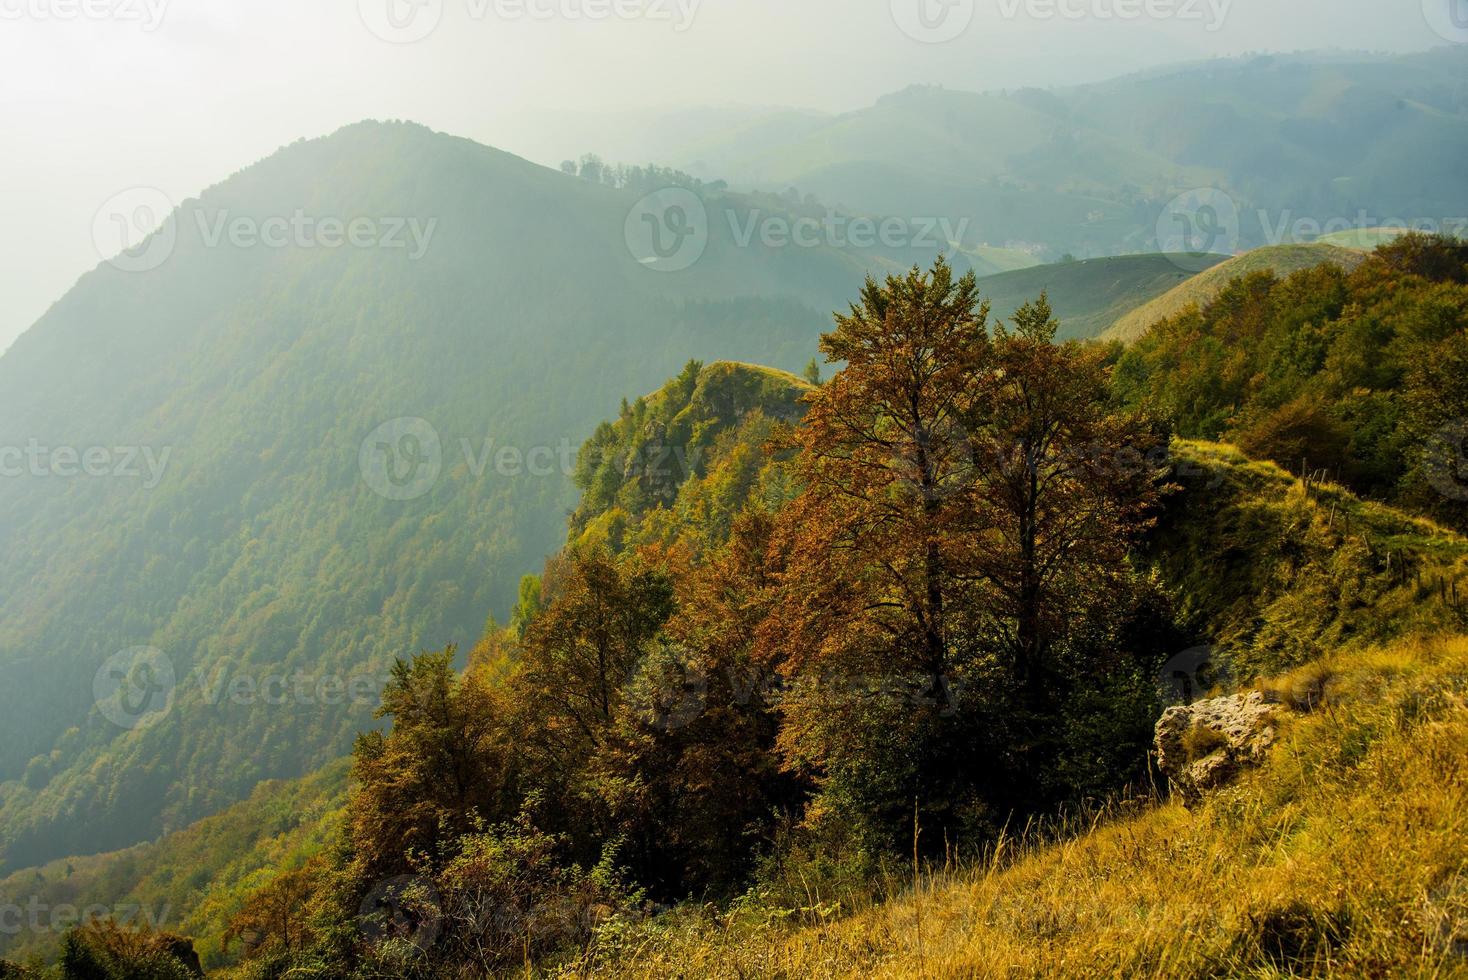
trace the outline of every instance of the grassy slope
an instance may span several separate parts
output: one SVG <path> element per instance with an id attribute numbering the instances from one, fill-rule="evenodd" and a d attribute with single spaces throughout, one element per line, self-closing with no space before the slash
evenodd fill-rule
<path id="1" fill-rule="evenodd" d="M 1219 264 L 1116 318 L 1113 324 L 1101 334 L 1103 339 L 1130 343 L 1141 337 L 1155 323 L 1175 315 L 1191 305 L 1201 306 L 1219 294 L 1232 280 L 1253 272 L 1269 270 L 1282 277 L 1299 270 L 1330 261 L 1350 270 L 1364 260 L 1365 253 L 1356 249 L 1327 244 L 1312 243 L 1271 246 L 1253 250 Z"/>
<path id="2" fill-rule="evenodd" d="M 1406 233 L 1409 229 L 1393 227 L 1376 227 L 1355 229 L 1324 235 L 1317 239 L 1317 243 L 1321 243 L 1369 251 L 1385 244 L 1389 244 Z"/>
<path id="3" fill-rule="evenodd" d="M 1405 635 L 1464 629 L 1463 615 L 1441 596 L 1456 582 L 1461 595 L 1468 599 L 1468 541 L 1431 522 L 1376 503 L 1360 500 L 1333 483 L 1312 483 L 1307 493 L 1301 481 L 1272 463 L 1253 461 L 1228 445 L 1179 440 L 1173 447 L 1179 460 L 1178 479 L 1186 490 L 1169 501 L 1152 544 L 1153 561 L 1176 595 L 1184 613 L 1207 628 L 1208 637 L 1234 660 L 1239 675 L 1246 678 L 1294 667 L 1337 649 L 1384 643 Z"/>
<path id="4" fill-rule="evenodd" d="M 927 873 L 914 892 L 909 873 L 895 872 L 885 890 L 897 898 L 840 915 L 825 895 L 813 894 L 805 910 L 772 910 L 753 903 L 721 917 L 687 909 L 613 941 L 593 971 L 605 976 L 1272 976 L 1291 971 L 1329 975 L 1468 976 L 1468 924 L 1468 649 L 1460 614 L 1438 596 L 1437 582 L 1468 581 L 1468 540 L 1324 484 L 1309 489 L 1273 464 L 1250 461 L 1228 446 L 1180 441 L 1178 478 L 1186 490 L 1173 501 L 1156 540 L 1165 579 L 1220 630 L 1219 644 L 1240 654 L 1239 668 L 1277 678 L 1248 684 L 1280 692 L 1324 689 L 1324 707 L 1289 717 L 1268 764 L 1195 810 L 1146 798 L 1002 843 L 983 863 Z M 1387 553 L 1423 571 L 1404 580 L 1384 567 Z"/>
<path id="5" fill-rule="evenodd" d="M 994 315 L 1007 320 L 1020 305 L 1037 297 L 1044 289 L 1061 323 L 1061 338 L 1089 338 L 1098 335 L 1124 313 L 1189 281 L 1194 275 L 1161 253 L 1086 260 L 1035 267 L 981 278 L 981 292 L 992 301 Z M 1223 262 L 1224 256 L 1198 258 L 1195 263 Z"/>
<path id="6" fill-rule="evenodd" d="M 1018 249 L 984 245 L 960 249 L 962 254 L 972 266 L 976 273 L 981 276 L 990 276 L 1034 267 L 1040 264 L 1039 260 L 1029 253 Z"/>
<path id="7" fill-rule="evenodd" d="M 694 917 L 665 923 L 631 955 L 595 971 L 604 976 L 1117 977 L 1468 975 L 1468 706 L 1468 639 L 1415 640 L 1322 661 L 1307 680 L 1329 675 L 1325 705 L 1309 715 L 1289 715 L 1268 764 L 1190 812 L 1177 802 L 1095 815 L 1092 826 L 1070 839 L 1004 841 L 987 862 L 958 871 L 927 876 L 897 899 L 829 923 L 792 928 L 738 916 L 717 922 Z"/>

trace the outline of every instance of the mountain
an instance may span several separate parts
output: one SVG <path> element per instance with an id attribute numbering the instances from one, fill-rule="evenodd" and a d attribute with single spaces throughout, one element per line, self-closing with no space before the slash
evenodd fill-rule
<path id="1" fill-rule="evenodd" d="M 836 115 L 778 110 L 748 115 L 722 130 L 700 129 L 679 144 L 672 119 L 648 137 L 625 136 L 610 147 L 623 156 L 639 156 L 642 146 L 655 147 L 659 159 L 742 186 L 792 188 L 861 213 L 968 218 L 968 243 L 1036 247 L 1054 259 L 1066 251 L 1083 257 L 1158 250 L 1158 225 L 1175 195 L 1203 187 L 1226 192 L 1237 214 L 1238 247 L 1248 248 L 1330 232 L 1333 222 L 1350 228 L 1425 222 L 1441 227 L 1468 217 L 1468 190 L 1458 173 L 1468 149 L 1468 101 L 1460 82 L 1468 71 L 1468 52 L 1458 45 L 1411 55 L 1323 52 L 1219 59 L 1150 71 L 1091 85 L 978 93 L 922 87 L 895 93 L 866 108 Z"/>
<path id="2" fill-rule="evenodd" d="M 157 840 L 98 855 L 62 858 L 0 878 L 0 901 L 21 909 L 34 900 L 48 908 L 107 906 L 134 923 L 181 931 L 192 937 L 206 969 L 226 961 L 223 939 L 229 920 L 249 893 L 283 869 L 294 868 L 329 850 L 335 843 L 347 790 L 349 765 L 341 759 L 300 779 L 261 782 L 245 800 Z M 24 929 L 0 935 L 0 953 L 14 960 L 55 954 L 62 938 L 53 930 Z"/>
<path id="3" fill-rule="evenodd" d="M 1212 268 L 1226 259 L 1221 255 L 1171 255 L 1153 254 L 1082 260 L 1047 265 L 984 277 L 980 281 L 981 292 L 991 301 L 993 315 L 1006 320 L 1022 305 L 1045 291 L 1060 325 L 1060 339 L 1097 337 L 1123 313 L 1191 280 L 1198 269 Z"/>
<path id="4" fill-rule="evenodd" d="M 301 775 L 343 754 L 370 717 L 391 658 L 477 639 L 487 615 L 507 612 L 519 579 L 562 542 L 576 448 L 625 391 L 649 390 L 691 358 L 756 359 L 796 370 L 815 352 L 815 337 L 866 274 L 926 261 L 942 244 L 794 247 L 787 233 L 797 217 L 759 201 L 692 184 L 658 192 L 674 175 L 643 173 L 643 186 L 614 188 L 543 168 L 490 148 L 407 124 L 365 123 L 288 147 L 185 203 L 144 247 L 87 273 L 0 361 L 0 461 L 22 472 L 0 482 L 0 709 L 12 734 L 0 744 L 0 844 L 7 869 L 128 846 L 184 826 L 247 795 L 259 781 Z"/>
<path id="5" fill-rule="evenodd" d="M 1349 271 L 1365 261 L 1366 253 L 1357 249 L 1322 243 L 1264 246 L 1224 261 L 1181 283 L 1162 294 L 1116 317 L 1100 335 L 1103 339 L 1128 343 L 1137 340 L 1154 324 L 1175 315 L 1191 305 L 1203 307 L 1216 297 L 1234 280 L 1256 272 L 1269 271 L 1281 279 L 1296 271 L 1328 263 Z"/>

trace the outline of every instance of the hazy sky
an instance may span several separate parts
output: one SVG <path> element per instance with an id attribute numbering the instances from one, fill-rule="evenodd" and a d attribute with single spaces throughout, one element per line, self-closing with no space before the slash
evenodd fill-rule
<path id="1" fill-rule="evenodd" d="M 591 120 L 609 110 L 704 104 L 790 105 L 844 111 L 915 82 L 973 89 L 1085 82 L 1149 66 L 1213 55 L 1333 47 L 1382 51 L 1420 50 L 1453 39 L 1448 3 L 1468 9 L 1468 0 L 0 0 L 0 219 L 0 349 L 6 346 L 99 259 L 91 227 L 100 206 L 119 191 L 144 184 L 181 200 L 301 136 L 317 136 L 362 118 L 406 118 L 548 162 L 595 147 L 576 134 L 575 112 Z M 544 121 L 547 112 L 568 113 L 553 130 Z"/>

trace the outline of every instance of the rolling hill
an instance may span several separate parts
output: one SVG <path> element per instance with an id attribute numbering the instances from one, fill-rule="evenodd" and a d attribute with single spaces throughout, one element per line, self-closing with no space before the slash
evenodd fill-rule
<path id="1" fill-rule="evenodd" d="M 1195 276 L 1195 269 L 1212 267 L 1225 260 L 1225 255 L 1173 256 L 1154 254 L 1083 260 L 1041 266 L 980 278 L 980 289 L 991 302 L 993 315 L 1006 320 L 1022 305 L 1045 291 L 1060 322 L 1059 339 L 1085 339 L 1098 336 L 1124 313 L 1186 283 Z"/>
<path id="2" fill-rule="evenodd" d="M 627 160 L 653 157 L 738 186 L 797 189 L 852 211 L 883 215 L 964 217 L 971 221 L 967 243 L 1038 248 L 1053 260 L 1067 252 L 1084 257 L 1156 251 L 1159 219 L 1174 195 L 1198 188 L 1220 188 L 1233 198 L 1239 249 L 1280 241 L 1275 230 L 1298 219 L 1371 225 L 1428 220 L 1440 223 L 1468 216 L 1468 191 L 1460 177 L 1460 162 L 1468 153 L 1468 105 L 1460 82 L 1468 71 L 1468 54 L 1460 45 L 1412 55 L 1324 52 L 1235 58 L 1180 65 L 1073 88 L 970 92 L 920 86 L 884 97 L 872 106 L 840 114 L 772 110 L 762 115 L 743 114 L 726 127 L 684 127 L 685 114 L 626 128 L 600 150 Z"/>
<path id="3" fill-rule="evenodd" d="M 1119 316 L 1100 335 L 1102 339 L 1129 343 L 1139 338 L 1155 323 L 1174 315 L 1191 305 L 1203 306 L 1219 294 L 1232 280 L 1256 272 L 1269 271 L 1282 278 L 1293 272 L 1330 262 L 1349 271 L 1365 260 L 1366 253 L 1357 249 L 1322 243 L 1305 244 L 1269 246 L 1253 250 L 1220 263 L 1149 301 Z"/>
<path id="4" fill-rule="evenodd" d="M 262 780 L 298 776 L 340 756 L 371 719 L 376 689 L 392 657 L 476 639 L 488 614 L 508 610 L 518 580 L 563 541 L 574 450 L 625 391 L 648 390 L 693 357 L 757 359 L 796 370 L 815 352 L 815 337 L 866 274 L 930 259 L 932 249 L 795 248 L 740 234 L 755 206 L 736 195 L 674 190 L 679 209 L 650 213 L 641 189 L 606 187 L 411 124 L 365 123 L 288 147 L 184 204 L 143 251 L 91 271 L 0 359 L 0 446 L 32 454 L 31 471 L 0 483 L 0 709 L 12 734 L 0 743 L 0 868 L 126 847 L 182 827 L 245 796 Z M 667 224 L 652 229 L 676 246 L 692 240 L 698 254 L 639 250 L 639 230 L 707 209 L 706 233 Z M 334 241 L 284 230 L 301 221 L 338 222 Z"/>

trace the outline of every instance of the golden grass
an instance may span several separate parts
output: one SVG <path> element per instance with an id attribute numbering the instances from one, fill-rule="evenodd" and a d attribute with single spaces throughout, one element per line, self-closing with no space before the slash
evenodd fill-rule
<path id="1" fill-rule="evenodd" d="M 1468 637 L 1405 640 L 1366 652 L 1329 658 L 1266 685 L 1279 692 L 1311 691 L 1313 710 L 1290 715 L 1268 763 L 1191 811 L 1168 802 L 1138 812 L 1098 815 L 1092 828 L 1060 841 L 1003 842 L 983 865 L 926 877 L 895 900 L 816 924 L 783 925 L 778 914 L 763 918 L 684 911 L 618 935 L 603 955 L 570 969 L 571 974 L 613 977 L 1211 977 L 1332 976 L 1468 977 Z"/>

